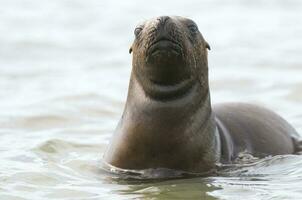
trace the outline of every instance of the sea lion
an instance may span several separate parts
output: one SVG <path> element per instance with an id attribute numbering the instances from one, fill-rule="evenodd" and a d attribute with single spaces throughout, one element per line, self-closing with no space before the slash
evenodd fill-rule
<path id="1" fill-rule="evenodd" d="M 281 154 L 290 154 L 295 152 L 294 140 L 299 137 L 294 128 L 278 115 L 273 112 L 261 107 L 253 105 L 238 103 L 219 104 L 211 107 L 208 79 L 208 73 L 207 50 L 211 49 L 199 31 L 195 22 L 187 18 L 175 16 L 161 16 L 144 22 L 134 29 L 135 39 L 129 51 L 133 53 L 132 69 L 127 99 L 123 114 L 108 148 L 104 155 L 104 161 L 115 167 L 126 169 L 166 168 L 176 170 L 201 173 L 213 170 L 217 163 L 232 163 L 240 152 L 247 152 L 258 157 Z"/>

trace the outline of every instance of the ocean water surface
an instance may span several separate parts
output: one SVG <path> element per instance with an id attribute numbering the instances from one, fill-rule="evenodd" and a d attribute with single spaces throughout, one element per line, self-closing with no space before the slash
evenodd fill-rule
<path id="1" fill-rule="evenodd" d="M 213 103 L 234 101 L 250 102 L 265 106 L 277 112 L 290 122 L 302 134 L 302 2 L 298 0 L 253 0 L 203 0 L 146 1 L 130 0 L 126 1 L 72 0 L 1 0 L 0 13 L 0 200 L 28 200 L 73 199 L 89 200 L 110 199 L 225 199 L 229 200 L 243 199 L 302 199 L 302 157 L 297 155 L 276 156 L 263 159 L 252 165 L 242 166 L 220 176 L 200 177 L 183 179 L 152 181 L 118 179 L 100 169 L 101 158 L 122 112 L 126 97 L 131 67 L 131 56 L 127 53 L 133 38 L 133 30 L 138 22 L 159 15 L 177 15 L 189 17 L 196 21 L 200 30 L 212 49 L 209 53 L 209 61 L 211 96 Z"/>

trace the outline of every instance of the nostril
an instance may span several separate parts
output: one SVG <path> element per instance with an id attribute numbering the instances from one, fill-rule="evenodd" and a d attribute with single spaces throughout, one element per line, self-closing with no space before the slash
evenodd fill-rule
<path id="1" fill-rule="evenodd" d="M 159 20 L 160 24 L 164 25 L 166 22 L 170 17 L 168 16 L 161 16 L 156 19 Z"/>

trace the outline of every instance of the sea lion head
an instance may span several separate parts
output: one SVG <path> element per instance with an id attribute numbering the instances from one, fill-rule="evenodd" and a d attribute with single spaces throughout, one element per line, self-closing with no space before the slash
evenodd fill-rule
<path id="1" fill-rule="evenodd" d="M 162 16 L 151 19 L 139 24 L 134 31 L 135 39 L 129 51 L 133 53 L 132 67 L 134 75 L 147 95 L 153 98 L 164 99 L 174 98 L 185 93 L 196 83 L 200 84 L 204 89 L 208 88 L 207 51 L 210 47 L 199 31 L 195 22 L 187 18 L 176 16 Z"/>

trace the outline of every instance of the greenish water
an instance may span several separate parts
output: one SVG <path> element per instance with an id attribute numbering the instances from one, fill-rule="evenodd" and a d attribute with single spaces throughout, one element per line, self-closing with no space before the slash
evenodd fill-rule
<path id="1" fill-rule="evenodd" d="M 185 179 L 150 181 L 119 179 L 112 175 L 104 172 L 100 169 L 102 155 L 120 117 L 126 97 L 132 58 L 128 53 L 133 37 L 133 29 L 139 21 L 160 15 L 178 15 L 190 17 L 196 21 L 205 38 L 211 46 L 209 57 L 211 96 L 213 102 L 242 101 L 260 104 L 276 111 L 289 121 L 301 134 L 302 130 L 302 25 L 302 3 L 297 0 L 263 0 L 247 1 L 243 0 L 167 1 L 144 1 L 132 0 L 128 1 L 70 0 L 1 0 L 0 15 L 0 199 L 10 200 L 77 199 L 85 200 L 114 199 L 244 199 L 302 199 L 302 158 L 296 155 L 277 156 L 260 160 L 254 165 L 237 168 L 223 175 Z"/>

